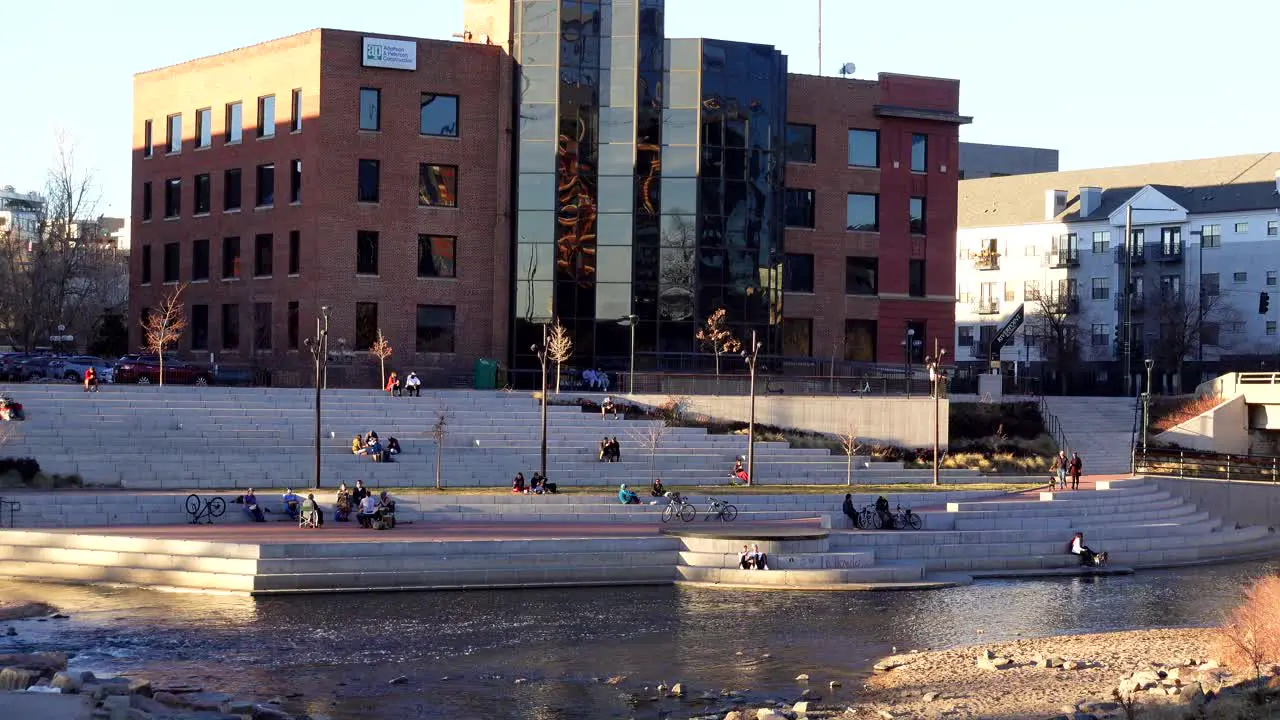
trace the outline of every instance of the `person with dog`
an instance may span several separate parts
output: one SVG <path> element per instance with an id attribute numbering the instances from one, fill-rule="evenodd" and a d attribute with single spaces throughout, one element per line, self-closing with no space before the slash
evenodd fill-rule
<path id="1" fill-rule="evenodd" d="M 1107 564 L 1108 556 L 1107 552 L 1096 553 L 1089 548 L 1085 543 L 1083 533 L 1077 531 L 1074 535 L 1070 544 L 1070 553 L 1079 556 L 1081 565 L 1088 566 L 1101 566 Z"/>

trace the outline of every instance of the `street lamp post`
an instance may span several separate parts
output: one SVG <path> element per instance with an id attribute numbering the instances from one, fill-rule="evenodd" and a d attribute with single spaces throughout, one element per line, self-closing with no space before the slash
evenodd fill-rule
<path id="1" fill-rule="evenodd" d="M 929 370 L 934 401 L 933 481 L 934 486 L 940 486 L 940 398 L 942 386 L 942 361 L 946 353 L 946 349 L 940 349 L 938 340 L 936 337 L 934 354 L 926 359 L 926 364 Z"/>
<path id="2" fill-rule="evenodd" d="M 636 314 L 631 314 L 617 321 L 622 325 L 628 326 L 630 331 L 630 354 L 628 380 L 628 394 L 634 394 L 635 356 L 635 351 L 636 345 L 635 341 L 638 318 Z"/>
<path id="3" fill-rule="evenodd" d="M 539 359 L 541 367 L 541 428 L 540 451 L 540 473 L 543 478 L 547 478 L 547 422 L 548 362 L 549 358 L 547 350 L 547 326 L 544 322 L 542 329 L 543 338 L 541 346 L 532 344 L 531 349 Z"/>
<path id="4" fill-rule="evenodd" d="M 1149 411 L 1151 395 L 1151 388 L 1153 361 L 1150 357 L 1145 360 L 1146 376 L 1146 382 L 1145 391 L 1143 395 L 1143 422 L 1142 449 L 1145 457 L 1147 449 L 1147 440 L 1149 424 Z"/>
<path id="5" fill-rule="evenodd" d="M 757 340 L 755 331 L 753 331 L 749 351 L 742 351 L 742 355 L 747 363 L 750 374 L 749 390 L 750 394 L 750 403 L 748 433 L 747 466 L 747 484 L 752 485 L 755 479 L 754 470 L 754 439 L 755 405 L 756 393 L 755 393 L 758 353 L 762 346 Z"/>
<path id="6" fill-rule="evenodd" d="M 315 364 L 315 376 L 314 380 L 315 400 L 313 464 L 314 480 L 314 489 L 321 489 L 321 392 L 327 373 L 327 339 L 329 328 L 329 308 L 324 305 L 321 309 L 321 315 L 317 317 L 316 337 L 305 339 L 304 344 L 312 354 Z"/>
<path id="7" fill-rule="evenodd" d="M 913 341 L 915 332 L 914 328 L 908 327 L 906 331 L 906 339 L 904 345 L 905 349 L 906 367 L 906 397 L 911 398 L 912 363 Z"/>

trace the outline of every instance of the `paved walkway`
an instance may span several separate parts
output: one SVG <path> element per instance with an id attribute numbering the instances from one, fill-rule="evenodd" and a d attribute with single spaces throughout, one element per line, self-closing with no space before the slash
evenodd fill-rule
<path id="1" fill-rule="evenodd" d="M 1047 474 L 1045 480 L 1045 486 L 1015 493 L 1002 494 L 979 499 L 965 500 L 966 503 L 976 503 L 999 502 L 1014 500 L 1038 500 L 1040 492 L 1050 491 Z M 1127 479 L 1135 477 L 1127 472 L 1120 474 L 1112 474 L 1082 475 L 1078 491 L 1095 490 L 1097 482 Z M 946 512 L 946 504 L 939 504 L 911 509 L 916 512 L 934 511 L 939 512 Z M 1071 491 L 1070 480 L 1068 477 L 1068 491 Z"/>

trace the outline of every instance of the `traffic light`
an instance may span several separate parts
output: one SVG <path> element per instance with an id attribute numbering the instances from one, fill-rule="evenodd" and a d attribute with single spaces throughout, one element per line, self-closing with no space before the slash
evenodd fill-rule
<path id="1" fill-rule="evenodd" d="M 1269 294 L 1263 290 L 1259 295 L 1258 313 L 1265 316 L 1269 310 Z"/>

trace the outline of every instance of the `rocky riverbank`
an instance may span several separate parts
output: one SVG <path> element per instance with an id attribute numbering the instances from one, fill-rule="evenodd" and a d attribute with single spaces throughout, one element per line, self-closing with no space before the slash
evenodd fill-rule
<path id="1" fill-rule="evenodd" d="M 1054 718 L 1080 720 L 1127 717 L 1123 705 L 1132 703 L 1143 710 L 1143 717 L 1216 717 L 1215 704 L 1231 718 L 1273 717 L 1264 710 L 1279 709 L 1274 705 L 1251 712 L 1243 701 L 1245 690 L 1210 654 L 1212 631 L 1205 629 L 1162 629 L 1021 640 L 889 657 L 881 661 L 850 716 L 886 718 Z M 1280 676 L 1274 667 L 1266 685 L 1271 696 L 1280 696 Z"/>
<path id="2" fill-rule="evenodd" d="M 54 608 L 46 603 L 21 600 L 0 600 L 0 621 L 8 621 L 46 616 L 55 612 Z"/>

